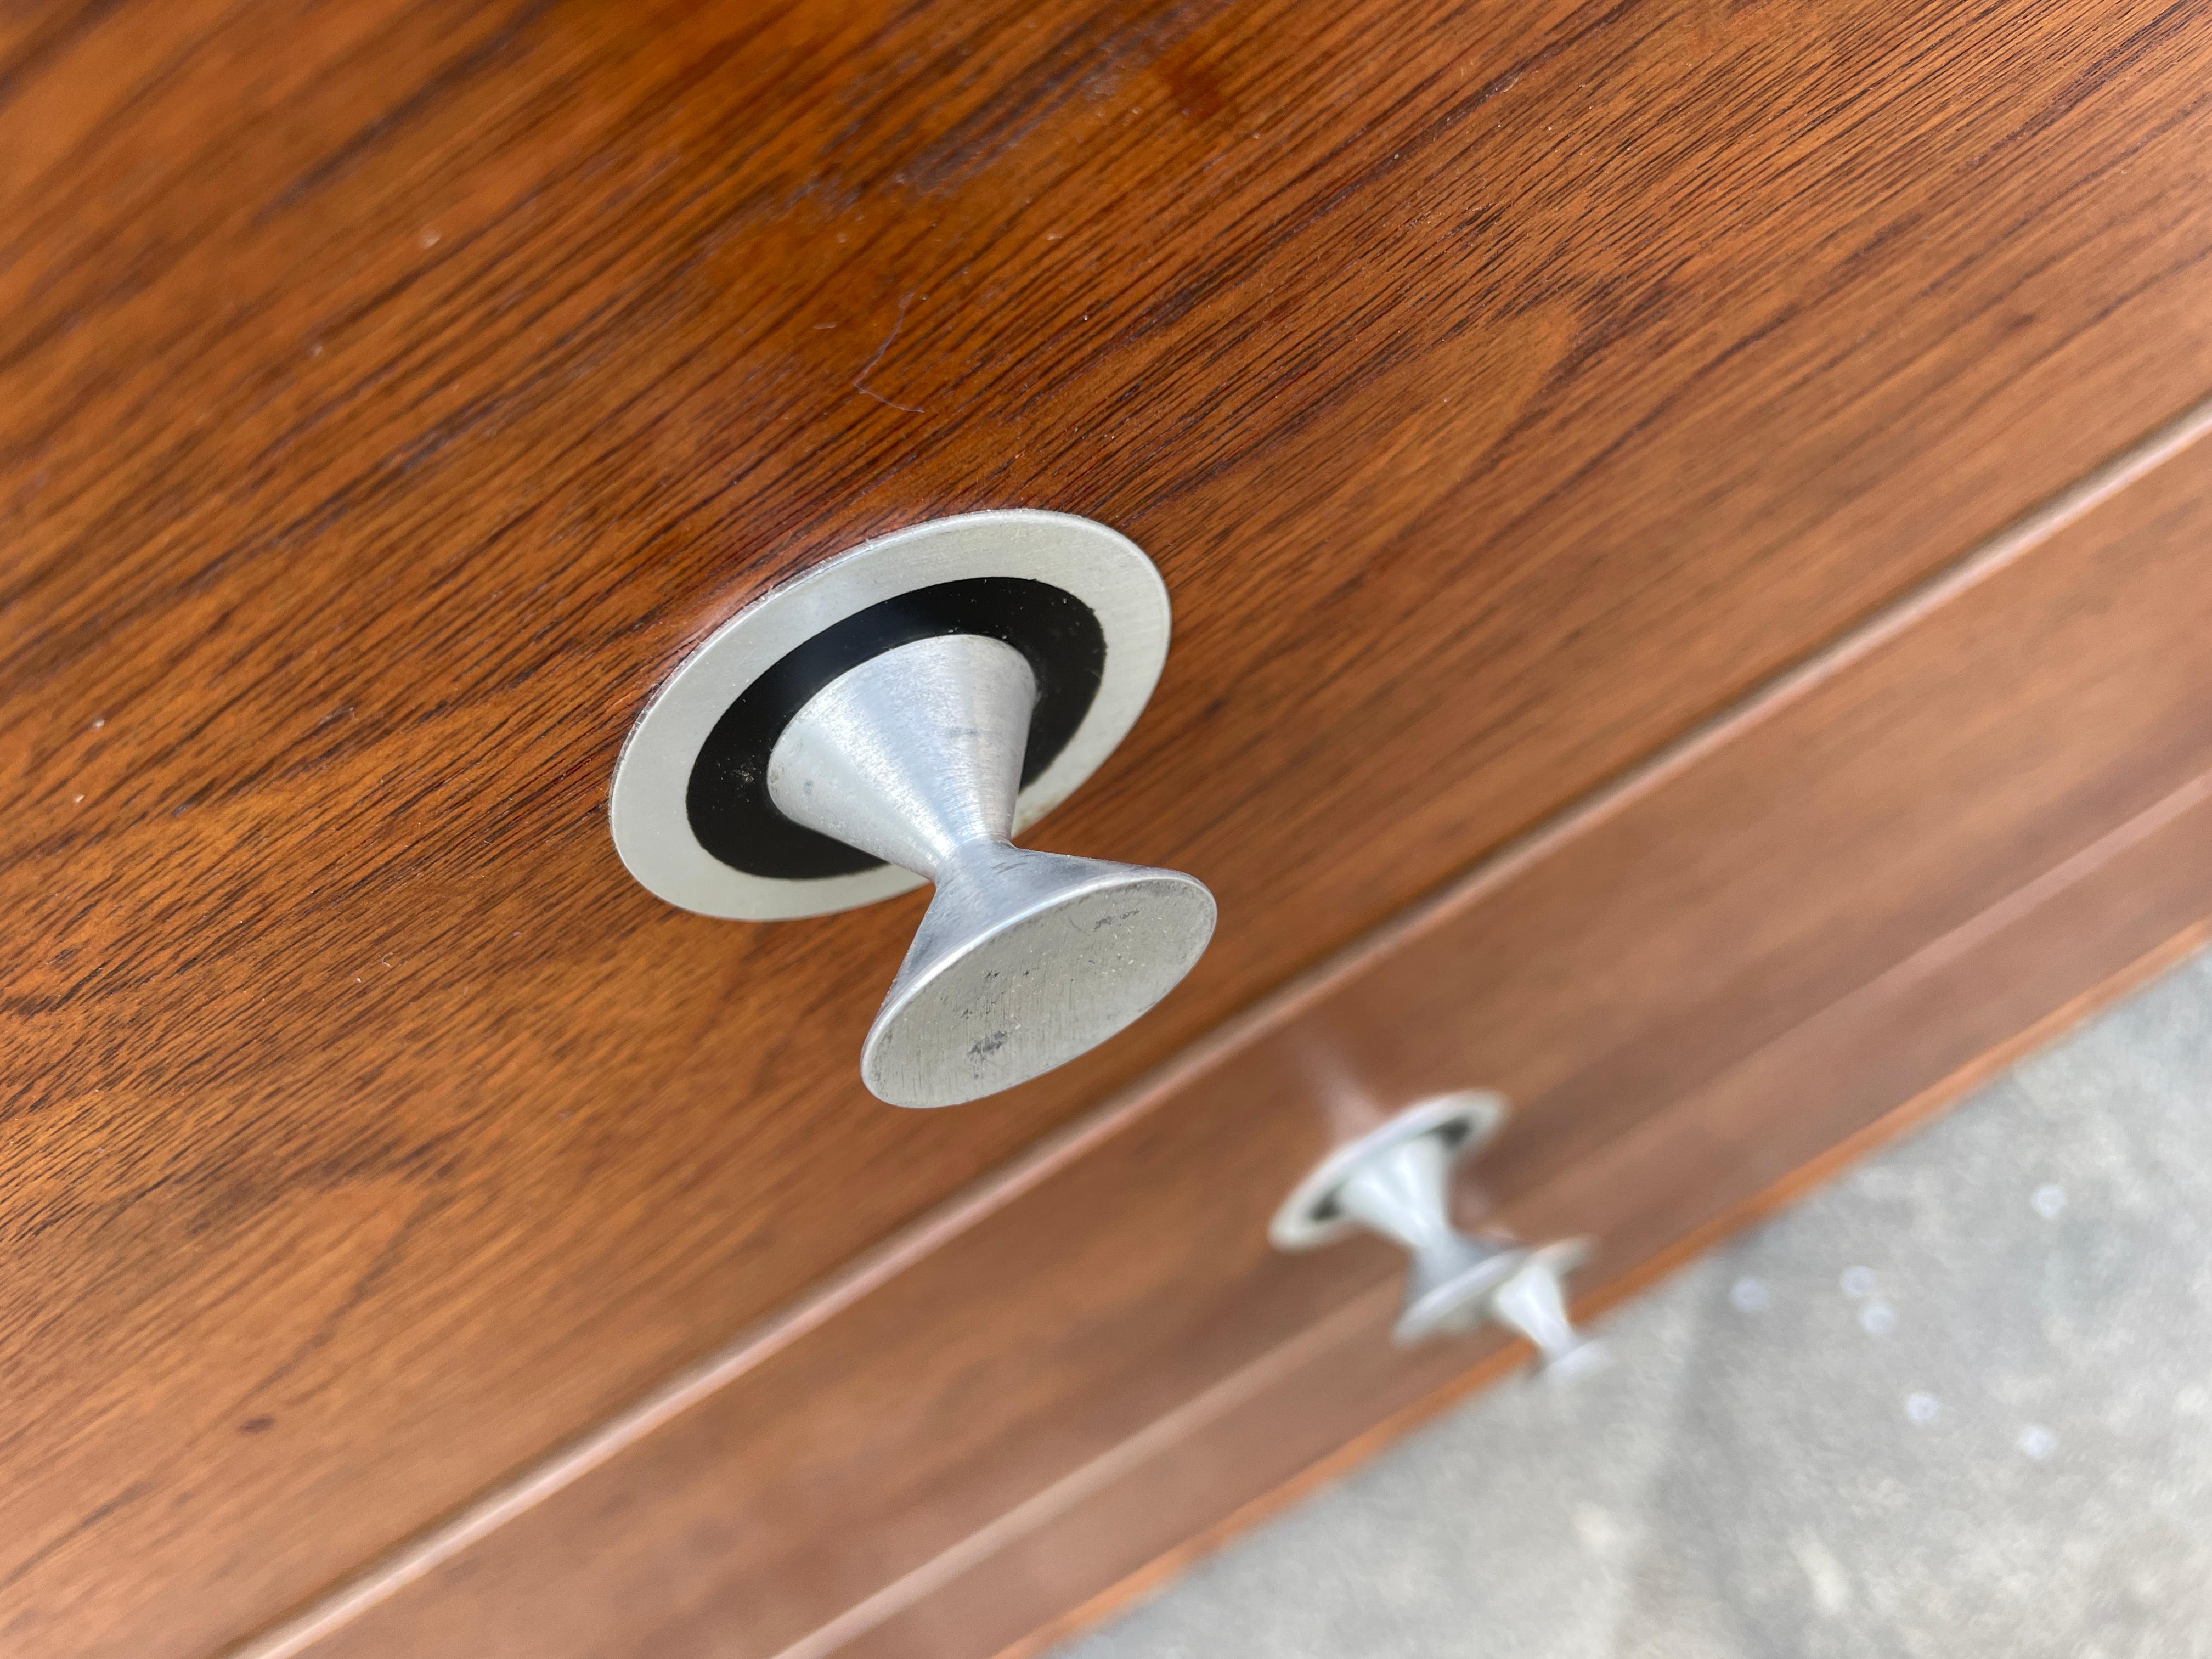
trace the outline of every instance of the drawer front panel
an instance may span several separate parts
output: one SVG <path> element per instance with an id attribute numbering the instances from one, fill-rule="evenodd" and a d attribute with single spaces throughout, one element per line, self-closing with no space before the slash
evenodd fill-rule
<path id="1" fill-rule="evenodd" d="M 2212 438 L 2057 526 L 2046 520 L 1766 696 L 1281 1004 L 1243 1037 L 1191 1061 L 984 1194 L 877 1282 L 823 1303 L 805 1328 L 734 1350 L 707 1397 L 307 1650 L 317 1659 L 445 1655 L 985 1656 L 1032 1634 L 1437 1391 L 1497 1373 L 1494 1340 L 1397 1352 L 1389 1344 L 1403 1258 L 1365 1243 L 1286 1257 L 1267 1244 L 1268 1216 L 1333 1140 L 1414 1099 L 1475 1084 L 1504 1089 L 1517 1110 L 1479 1170 L 1482 1187 L 1524 1237 L 1594 1234 L 1601 1253 L 1580 1283 L 1600 1305 L 1804 1180 L 1868 1133 L 1927 1109 L 2212 919 L 2212 723 L 2201 643 L 2212 624 Z"/>

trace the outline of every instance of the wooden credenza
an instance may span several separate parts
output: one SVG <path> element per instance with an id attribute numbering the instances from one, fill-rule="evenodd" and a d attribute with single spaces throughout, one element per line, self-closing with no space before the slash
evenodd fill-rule
<path id="1" fill-rule="evenodd" d="M 7 601 L 0 863 L 11 951 L 0 1127 L 0 1651 L 16 1656 L 982 1656 L 1036 1641 L 1513 1356 L 1481 1341 L 1391 1350 L 1394 1261 L 1380 1247 L 1273 1254 L 1267 1214 L 1333 1139 L 1421 1094 L 1481 1084 L 1516 1103 L 1483 1183 L 1520 1231 L 1596 1236 L 1586 1306 L 1601 1306 L 2194 939 L 2212 910 L 2212 6 L 1505 5 L 418 6 L 34 5 L 0 20 L 0 575 Z M 1191 869 L 1220 897 L 1218 942 L 1176 996 L 1115 1043 L 1007 1097 L 940 1113 L 897 1112 L 861 1091 L 852 1055 L 921 901 L 762 927 L 684 915 L 630 882 L 605 833 L 606 780 L 634 711 L 690 647 L 754 595 L 872 532 L 993 505 L 1063 508 L 1124 529 L 1160 563 L 1178 618 L 1166 679 L 1133 737 L 1031 843 Z"/>

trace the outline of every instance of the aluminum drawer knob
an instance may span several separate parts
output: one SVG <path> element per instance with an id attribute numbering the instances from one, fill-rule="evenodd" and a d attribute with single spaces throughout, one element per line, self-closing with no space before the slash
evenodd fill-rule
<path id="1" fill-rule="evenodd" d="M 1216 906 L 1205 885 L 1182 872 L 1023 850 L 1012 841 L 1103 763 L 1139 714 L 1164 662 L 1169 620 L 1165 586 L 1143 551 L 1108 527 L 1063 514 L 1016 509 L 937 520 L 859 546 L 773 591 L 724 624 L 681 665 L 637 720 L 617 769 L 609 806 L 615 845 L 629 872 L 662 898 L 703 914 L 762 921 L 829 914 L 933 883 L 933 898 L 862 1046 L 861 1077 L 871 1091 L 899 1106 L 936 1107 L 971 1100 L 1022 1083 L 1101 1043 L 1151 1008 L 1189 971 L 1211 939 Z"/>
<path id="2" fill-rule="evenodd" d="M 1534 1344 L 1547 1372 L 1571 1372 L 1596 1364 L 1600 1350 L 1575 1330 L 1568 1315 L 1562 1281 L 1587 1255 L 1587 1241 L 1570 1240 L 1533 1248 L 1504 1234 L 1468 1235 L 1455 1225 L 1450 1214 L 1450 1169 L 1493 1133 L 1504 1117 L 1504 1102 L 1488 1091 L 1468 1091 L 1418 1104 L 1334 1152 L 1298 1186 L 1273 1220 L 1270 1237 L 1280 1249 L 1312 1249 L 1364 1228 L 1406 1249 L 1411 1260 L 1395 1340 L 1409 1345 L 1436 1334 L 1468 1332 L 1486 1322 L 1506 1327 Z"/>

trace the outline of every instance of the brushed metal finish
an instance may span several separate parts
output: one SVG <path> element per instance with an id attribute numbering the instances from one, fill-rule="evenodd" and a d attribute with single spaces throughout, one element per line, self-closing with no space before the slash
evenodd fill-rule
<path id="1" fill-rule="evenodd" d="M 1452 1167 L 1485 1142 L 1504 1120 L 1505 1103 L 1491 1091 L 1470 1091 L 1418 1103 L 1360 1139 L 1338 1148 L 1291 1193 L 1270 1224 L 1270 1239 L 1285 1251 L 1316 1248 L 1362 1227 L 1406 1249 L 1410 1258 L 1402 1310 L 1393 1334 L 1406 1346 L 1440 1334 L 1463 1333 L 1491 1321 L 1513 1330 L 1534 1345 L 1547 1373 L 1577 1372 L 1601 1362 L 1602 1351 L 1576 1331 L 1567 1313 L 1563 1278 L 1588 1255 L 1587 1240 L 1569 1240 L 1533 1248 L 1502 1232 L 1465 1233 L 1454 1224 L 1450 1212 Z"/>
<path id="2" fill-rule="evenodd" d="M 1036 688 L 1031 669 L 1020 652 L 997 640 L 959 634 L 921 641 L 879 653 L 826 685 L 793 717 L 770 754 L 768 793 L 779 811 L 811 828 L 934 881 L 965 845 L 1008 837 Z"/>
<path id="3" fill-rule="evenodd" d="M 893 1104 L 927 1108 L 958 1103 L 1012 1087 L 1103 1042 L 1158 1003 L 1199 960 L 1214 929 L 1215 903 L 1204 884 L 1180 872 L 1024 850 L 1011 844 L 1020 772 L 1035 695 L 1035 679 L 1023 654 L 999 641 L 956 635 L 902 645 L 860 664 L 819 691 L 792 720 L 769 756 L 769 798 L 786 816 L 933 882 L 933 899 L 863 1045 L 862 1078 L 872 1093 Z"/>
<path id="4" fill-rule="evenodd" d="M 609 823 L 619 855 L 635 879 L 667 902 L 703 915 L 765 921 L 831 914 L 910 890 L 921 878 L 896 863 L 829 878 L 788 879 L 756 875 L 720 862 L 692 834 L 684 799 L 698 753 L 723 713 L 767 671 L 814 635 L 878 603 L 939 584 L 981 577 L 1018 577 L 1046 582 L 1071 594 L 1096 616 L 1108 647 L 1103 678 L 1087 714 L 1056 758 L 1018 792 L 1013 823 L 1016 833 L 1036 823 L 1088 778 L 1123 739 L 1146 704 L 1164 662 L 1171 624 L 1168 594 L 1158 572 L 1137 544 L 1108 526 L 1071 514 L 1033 509 L 1000 509 L 950 516 L 909 526 L 854 547 L 762 596 L 720 626 L 682 663 L 640 714 L 621 753 L 610 791 Z"/>

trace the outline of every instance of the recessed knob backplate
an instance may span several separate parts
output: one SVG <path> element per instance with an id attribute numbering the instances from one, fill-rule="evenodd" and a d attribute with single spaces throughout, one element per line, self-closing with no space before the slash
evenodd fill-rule
<path id="1" fill-rule="evenodd" d="M 1212 935 L 1215 906 L 1205 886 L 1182 872 L 1025 851 L 1011 839 L 1083 781 L 1130 728 L 1158 678 L 1169 633 L 1166 592 L 1149 560 L 1116 532 L 1068 515 L 1015 510 L 941 520 L 863 545 L 775 591 L 724 626 L 687 660 L 640 717 L 617 768 L 610 808 L 617 848 L 636 878 L 670 902 L 712 915 L 762 921 L 823 914 L 933 882 L 933 901 L 863 1047 L 862 1079 L 878 1097 L 905 1106 L 948 1105 L 1011 1087 L 1093 1047 L 1142 1014 L 1187 974 Z"/>

